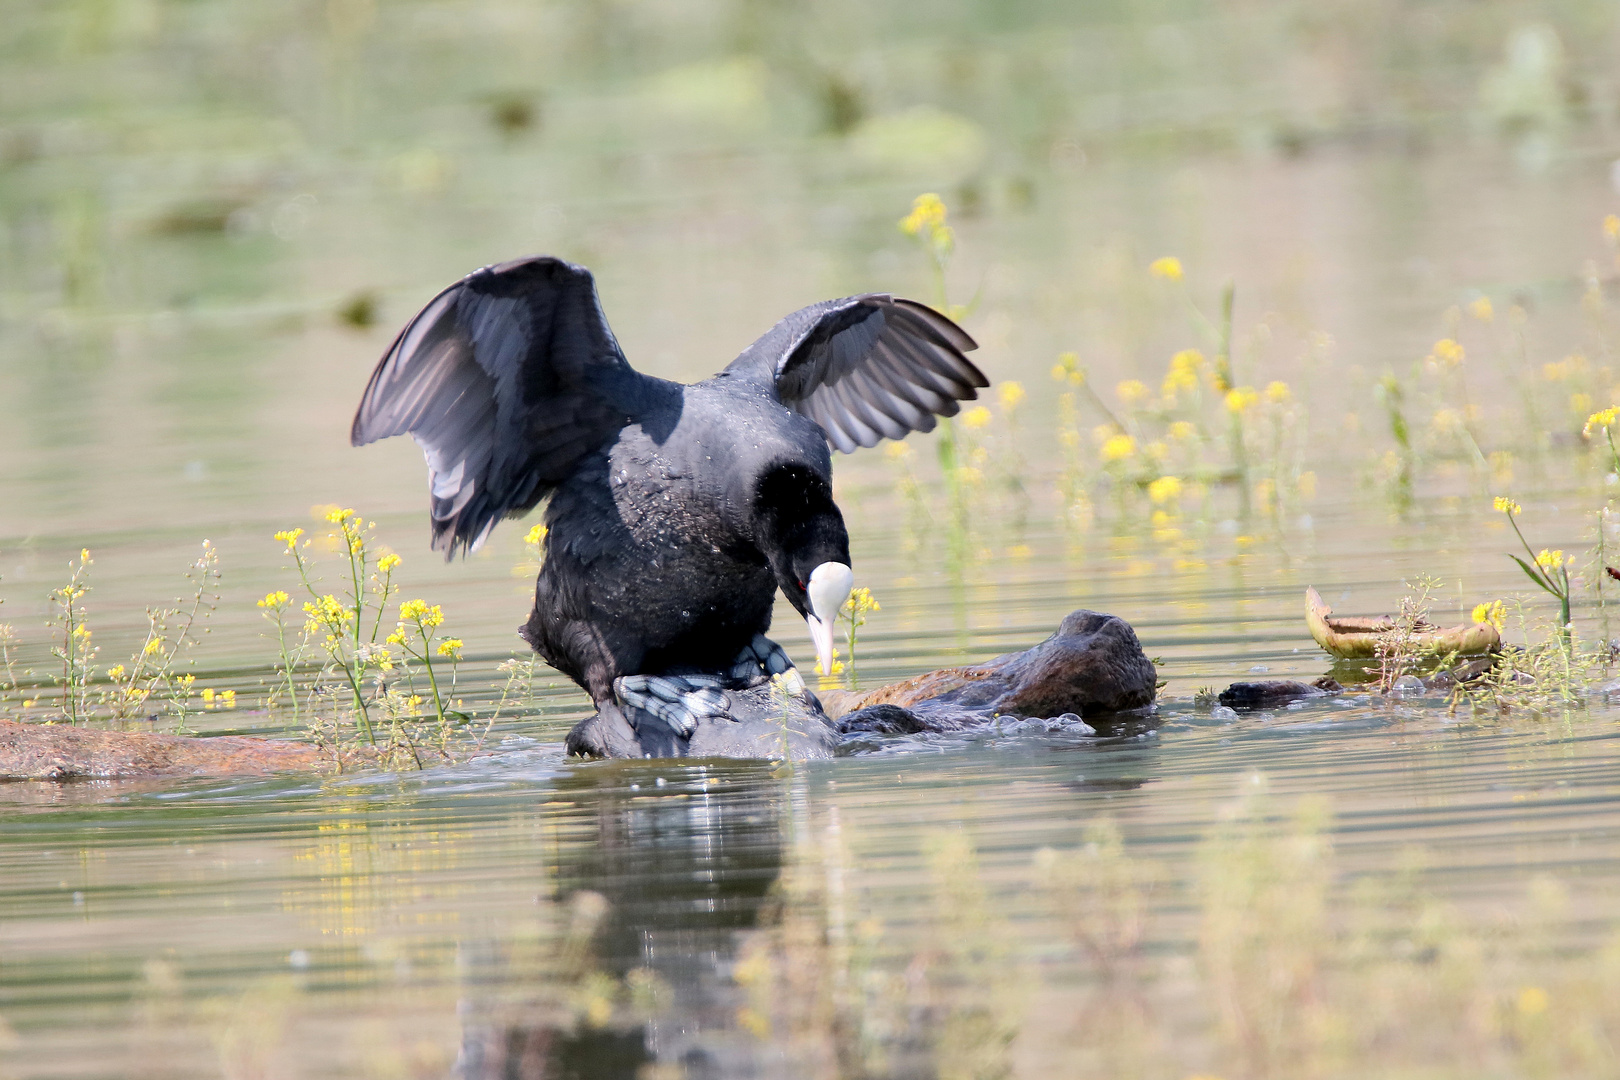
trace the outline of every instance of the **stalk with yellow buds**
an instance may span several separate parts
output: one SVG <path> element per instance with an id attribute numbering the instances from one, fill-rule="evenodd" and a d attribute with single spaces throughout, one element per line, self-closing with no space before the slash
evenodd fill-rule
<path id="1" fill-rule="evenodd" d="M 1557 598 L 1560 603 L 1560 627 L 1567 635 L 1571 622 L 1569 561 L 1562 550 L 1543 549 L 1538 553 L 1530 546 L 1516 522 L 1517 515 L 1523 511 L 1520 504 L 1509 498 L 1498 496 L 1493 501 L 1493 509 L 1505 515 L 1529 557 L 1528 561 L 1515 555 L 1508 555 L 1537 586 Z"/>

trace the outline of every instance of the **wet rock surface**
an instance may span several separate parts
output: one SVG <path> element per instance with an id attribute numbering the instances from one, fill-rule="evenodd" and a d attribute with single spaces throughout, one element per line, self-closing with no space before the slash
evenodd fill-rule
<path id="1" fill-rule="evenodd" d="M 1323 676 L 1308 684 L 1293 680 L 1269 680 L 1233 683 L 1218 695 L 1219 704 L 1235 710 L 1255 710 L 1279 708 L 1296 701 L 1342 693 L 1345 688 L 1331 677 Z"/>
<path id="2" fill-rule="evenodd" d="M 0 720 L 0 779 L 53 779 L 262 775 L 282 771 L 315 771 L 324 759 L 314 747 L 300 743 L 247 736 L 196 737 L 142 732 L 125 732 Z"/>
<path id="3" fill-rule="evenodd" d="M 1115 616 L 1079 609 L 1066 617 L 1055 634 L 1030 649 L 1001 656 L 980 665 L 942 669 L 866 693 L 830 692 L 823 695 L 833 717 L 847 717 L 880 705 L 897 705 L 918 717 L 926 730 L 958 730 L 997 715 L 1025 718 L 1057 717 L 1070 712 L 1084 718 L 1145 707 L 1153 703 L 1156 693 L 1156 673 L 1129 624 Z"/>
<path id="4" fill-rule="evenodd" d="M 807 691 L 800 697 L 781 695 L 766 684 L 751 689 L 724 691 L 732 718 L 703 718 L 689 739 L 680 737 L 663 720 L 637 710 L 633 723 L 617 706 L 609 706 L 576 725 L 567 738 L 566 747 L 569 754 L 596 757 L 627 758 L 709 757 L 818 759 L 831 757 L 839 743 L 839 733 L 814 693 Z"/>

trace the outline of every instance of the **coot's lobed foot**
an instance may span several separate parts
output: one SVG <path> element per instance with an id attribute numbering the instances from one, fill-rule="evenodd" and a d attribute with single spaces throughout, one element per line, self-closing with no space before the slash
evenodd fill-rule
<path id="1" fill-rule="evenodd" d="M 726 680 L 719 676 L 694 674 L 690 675 L 662 676 L 634 675 L 614 679 L 615 697 L 634 725 L 638 712 L 653 715 L 680 736 L 689 737 L 704 718 L 728 718 L 728 700 L 723 689 Z"/>
<path id="2" fill-rule="evenodd" d="M 751 643 L 740 652 L 730 671 L 733 688 L 742 689 L 758 685 L 777 675 L 793 670 L 794 665 L 781 646 L 761 634 L 756 634 Z"/>

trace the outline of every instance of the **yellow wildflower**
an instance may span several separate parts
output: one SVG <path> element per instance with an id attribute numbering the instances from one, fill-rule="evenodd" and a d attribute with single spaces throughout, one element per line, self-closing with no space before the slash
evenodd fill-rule
<path id="1" fill-rule="evenodd" d="M 403 645 L 406 638 L 402 629 L 397 629 L 388 635 L 385 640 L 388 644 L 395 645 Z"/>
<path id="2" fill-rule="evenodd" d="M 343 508 L 333 507 L 325 512 L 324 517 L 327 522 L 335 524 L 343 524 L 355 516 L 355 511 L 351 508 Z"/>
<path id="3" fill-rule="evenodd" d="M 211 687 L 201 690 L 201 699 L 206 703 L 210 703 L 214 701 L 215 695 L 215 690 Z"/>
<path id="4" fill-rule="evenodd" d="M 1165 371 L 1165 383 L 1162 388 L 1166 398 L 1173 398 L 1182 390 L 1199 390 L 1199 369 L 1204 363 L 1204 354 L 1194 348 L 1185 348 L 1170 358 L 1170 371 Z"/>
<path id="5" fill-rule="evenodd" d="M 380 573 L 389 574 L 402 563 L 401 557 L 394 553 L 390 552 L 381 556 L 378 561 L 377 568 Z"/>
<path id="6" fill-rule="evenodd" d="M 1128 405 L 1139 405 L 1147 401 L 1151 396 L 1151 392 L 1147 386 L 1141 382 L 1133 379 L 1120 382 L 1116 387 L 1116 392 L 1120 399 Z"/>
<path id="7" fill-rule="evenodd" d="M 1447 432 L 1458 430 L 1462 427 L 1462 416 L 1458 411 L 1448 408 L 1442 408 L 1435 413 L 1431 422 L 1436 431 Z"/>
<path id="8" fill-rule="evenodd" d="M 72 634 L 75 638 L 86 639 L 92 637 L 92 631 L 82 623 L 74 627 Z"/>
<path id="9" fill-rule="evenodd" d="M 1196 390 L 1199 382 L 1199 373 L 1204 361 L 1202 353 L 1194 348 L 1180 351 L 1173 355 L 1165 378 L 1162 385 L 1162 391 L 1166 397 L 1173 398 L 1177 392 Z"/>
<path id="10" fill-rule="evenodd" d="M 1620 415 L 1620 408 L 1612 407 L 1592 413 L 1587 419 L 1583 428 L 1583 437 L 1590 438 L 1595 430 L 1607 429 L 1614 426 L 1616 420 Z"/>
<path id="11" fill-rule="evenodd" d="M 1522 512 L 1522 506 L 1509 498 L 1498 496 L 1493 501 L 1493 509 L 1498 512 L 1502 512 L 1511 516 L 1516 515 Z"/>
<path id="12" fill-rule="evenodd" d="M 1134 441 L 1130 436 L 1121 433 L 1113 435 L 1102 444 L 1100 451 L 1102 457 L 1105 462 L 1112 462 L 1122 460 L 1130 457 L 1134 454 L 1136 449 Z"/>
<path id="13" fill-rule="evenodd" d="M 436 650 L 438 655 L 460 659 L 460 651 L 463 647 L 463 639 L 455 638 L 447 638 L 439 643 Z"/>
<path id="14" fill-rule="evenodd" d="M 179 677 L 178 681 L 184 690 L 189 690 L 195 681 L 195 676 L 191 674 L 187 674 Z"/>
<path id="15" fill-rule="evenodd" d="M 1605 216 L 1602 223 L 1602 230 L 1605 237 L 1611 242 L 1620 242 L 1620 216 L 1610 214 Z"/>
<path id="16" fill-rule="evenodd" d="M 989 409 L 979 404 L 963 413 L 961 419 L 964 426 L 970 429 L 978 429 L 987 425 L 992 417 Z"/>
<path id="17" fill-rule="evenodd" d="M 1431 351 L 1430 359 L 1449 367 L 1455 367 L 1465 359 L 1465 351 L 1462 345 L 1453 339 L 1449 338 L 1443 338 L 1436 342 Z"/>
<path id="18" fill-rule="evenodd" d="M 81 551 L 80 558 L 81 562 L 87 563 L 91 562 L 89 548 L 82 548 Z"/>
<path id="19" fill-rule="evenodd" d="M 916 197 L 910 213 L 899 222 L 899 228 L 908 235 L 916 236 L 925 229 L 930 229 L 943 225 L 947 215 L 946 206 L 936 193 L 925 193 Z"/>
<path id="20" fill-rule="evenodd" d="M 419 695 L 412 694 L 407 701 L 407 707 L 413 710 L 419 708 L 422 704 L 424 699 Z"/>
<path id="21" fill-rule="evenodd" d="M 1490 602 L 1480 603 L 1473 608 L 1471 615 L 1472 621 L 1477 624 L 1488 624 L 1500 631 L 1504 628 L 1504 606 L 1502 601 L 1497 600 Z"/>
<path id="22" fill-rule="evenodd" d="M 1584 372 L 1586 368 L 1586 359 L 1583 354 L 1574 353 L 1557 362 L 1548 362 L 1543 364 L 1541 368 L 1542 377 L 1548 381 L 1561 381 L 1569 379 Z"/>
<path id="23" fill-rule="evenodd" d="M 1080 368 L 1078 353 L 1067 351 L 1060 354 L 1056 363 L 1051 369 L 1051 374 L 1055 381 L 1066 382 L 1074 386 L 1079 386 L 1083 384 L 1085 379 L 1084 371 Z"/>
<path id="24" fill-rule="evenodd" d="M 303 611 L 310 616 L 312 621 L 323 623 L 334 628 L 339 627 L 353 618 L 354 613 L 332 594 L 326 594 L 314 602 L 305 602 L 302 606 Z"/>
<path id="25" fill-rule="evenodd" d="M 1009 411 L 1014 409 L 1026 398 L 1026 393 L 1020 382 L 1015 381 L 1007 381 L 1000 384 L 997 389 L 998 399 L 1003 409 Z"/>
<path id="26" fill-rule="evenodd" d="M 1472 316 L 1482 322 L 1488 323 L 1492 321 L 1494 316 L 1494 309 L 1489 297 L 1481 296 L 1468 305 L 1467 310 Z"/>
<path id="27" fill-rule="evenodd" d="M 820 659 L 818 659 L 814 669 L 815 674 L 825 677 L 829 675 L 836 675 L 840 674 L 846 669 L 846 663 L 838 658 L 840 654 L 839 650 L 835 647 L 832 654 L 834 658 L 831 672 L 827 672 L 823 670 Z"/>
<path id="28" fill-rule="evenodd" d="M 107 669 L 107 676 L 110 680 L 117 681 L 123 678 L 126 672 L 126 667 L 122 664 L 118 664 Z"/>
<path id="29" fill-rule="evenodd" d="M 1244 386 L 1235 388 L 1227 392 L 1224 399 L 1226 408 L 1234 414 L 1242 414 L 1259 401 L 1259 394 L 1251 387 Z"/>
<path id="30" fill-rule="evenodd" d="M 1179 497 L 1183 489 L 1182 481 L 1178 477 L 1166 475 L 1152 481 L 1148 486 L 1148 493 L 1152 502 L 1156 504 L 1163 504 L 1174 500 Z"/>
<path id="31" fill-rule="evenodd" d="M 550 530 L 542 523 L 535 523 L 525 535 L 524 542 L 529 545 L 538 546 L 545 538 Z"/>
<path id="32" fill-rule="evenodd" d="M 162 648 L 165 640 L 161 638 L 153 638 L 146 643 L 143 649 L 143 655 L 149 656 L 159 652 Z"/>
<path id="33" fill-rule="evenodd" d="M 433 628 L 443 623 L 442 608 L 438 605 L 429 606 L 423 600 L 417 599 L 403 602 L 400 606 L 400 621 L 405 622 L 415 622 L 424 628 Z"/>
<path id="34" fill-rule="evenodd" d="M 869 587 L 860 587 L 852 591 L 847 603 L 853 615 L 858 617 L 868 612 L 874 612 L 882 609 L 874 597 Z"/>
<path id="35" fill-rule="evenodd" d="M 1536 562 L 1539 567 L 1547 571 L 1557 570 L 1563 567 L 1565 560 L 1565 556 L 1563 550 L 1552 550 L 1544 549 L 1536 555 Z"/>
<path id="36" fill-rule="evenodd" d="M 1192 422 L 1186 421 L 1176 421 L 1169 426 L 1168 435 L 1173 441 L 1186 441 L 1195 438 L 1197 434 L 1196 426 Z"/>
<path id="37" fill-rule="evenodd" d="M 221 700 L 222 707 L 229 708 L 234 708 L 236 691 L 229 689 L 220 692 L 219 697 Z"/>
<path id="38" fill-rule="evenodd" d="M 290 596 L 283 590 L 275 590 L 266 594 L 264 598 L 258 601 L 258 607 L 278 610 L 290 602 Z"/>
<path id="39" fill-rule="evenodd" d="M 1183 267 L 1178 257 L 1170 256 L 1164 256 L 1154 260 L 1149 266 L 1149 272 L 1152 276 L 1171 281 L 1180 281 L 1184 275 Z"/>
<path id="40" fill-rule="evenodd" d="M 1517 997 L 1517 1008 L 1522 1015 L 1529 1016 L 1538 1015 L 1546 1011 L 1550 1002 L 1550 997 L 1546 990 L 1537 986 L 1528 986 L 1521 989 Z"/>
<path id="41" fill-rule="evenodd" d="M 954 233 L 946 223 L 947 210 L 942 200 L 935 193 L 925 193 L 914 200 L 912 211 L 897 224 L 903 233 L 926 241 L 933 250 L 935 258 L 941 262 L 950 255 L 954 247 Z M 953 317 L 958 317 L 953 309 L 946 312 Z"/>
<path id="42" fill-rule="evenodd" d="M 1290 397 L 1290 390 L 1287 384 L 1281 381 L 1271 381 L 1264 390 L 1264 396 L 1267 401 L 1276 404 L 1285 403 Z"/>
<path id="43" fill-rule="evenodd" d="M 286 544 L 289 551 L 293 550 L 304 531 L 301 527 L 289 530 L 282 531 L 275 533 L 273 538 Z"/>

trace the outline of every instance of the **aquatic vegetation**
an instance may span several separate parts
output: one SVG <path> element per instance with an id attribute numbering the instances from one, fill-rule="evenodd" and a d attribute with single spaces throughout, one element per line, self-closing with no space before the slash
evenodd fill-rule
<path id="1" fill-rule="evenodd" d="M 1466 704 L 1474 714 L 1504 716 L 1513 714 L 1535 718 L 1567 717 L 1572 710 L 1586 708 L 1592 683 L 1608 675 L 1615 658 L 1611 647 L 1588 645 L 1577 636 L 1567 623 L 1553 626 L 1532 618 L 1521 605 L 1515 608 L 1517 628 L 1524 644 L 1506 643 L 1486 670 L 1473 678 L 1458 683 L 1449 696 L 1452 710 Z M 1507 612 L 1500 600 L 1479 614 L 1496 621 L 1505 621 Z"/>
<path id="2" fill-rule="evenodd" d="M 464 644 L 460 638 L 442 637 L 443 609 L 418 598 L 398 603 L 394 628 L 383 635 L 386 613 L 399 588 L 393 579 L 402 557 L 377 546 L 374 525 L 350 508 L 331 507 L 322 516 L 337 529 L 328 537 L 343 559 L 338 593 L 323 592 L 311 549 L 312 541 L 300 527 L 276 533 L 308 598 L 300 604 L 305 619 L 296 643 L 289 645 L 286 617 L 292 603 L 284 590 L 273 591 L 258 603 L 276 627 L 279 654 L 279 677 L 296 719 L 299 715 L 297 669 L 311 654 L 322 657 L 317 673 L 305 691 L 308 734 L 330 752 L 339 767 L 362 746 L 385 765 L 423 767 L 422 749 L 431 746 L 439 756 L 449 756 L 452 732 L 471 718 L 451 707 L 457 670 Z M 334 675 L 347 692 L 348 708 L 338 707 L 334 694 L 324 693 Z M 440 670 L 448 668 L 449 683 L 441 686 Z M 427 681 L 424 688 L 415 683 L 419 675 Z"/>
<path id="3" fill-rule="evenodd" d="M 914 199 L 911 211 L 898 222 L 898 228 L 906 235 L 915 238 L 928 256 L 933 273 L 940 310 L 954 320 L 958 320 L 967 314 L 967 308 L 953 306 L 948 303 L 945 280 L 945 271 L 956 246 L 954 230 L 947 224 L 948 209 L 937 193 L 923 193 Z"/>
<path id="4" fill-rule="evenodd" d="M 1496 511 L 1504 514 L 1529 557 L 1529 561 L 1510 554 L 1509 556 L 1537 586 L 1560 601 L 1559 626 L 1567 630 L 1571 625 L 1571 611 L 1570 606 L 1571 584 L 1570 569 L 1563 550 L 1542 549 L 1539 553 L 1533 550 L 1518 526 L 1517 517 L 1522 511 L 1520 504 L 1506 497 L 1497 497 L 1493 504 Z"/>
<path id="5" fill-rule="evenodd" d="M 1255 773 L 1208 815 L 1213 821 L 1196 843 L 1192 882 L 1169 881 L 1162 857 L 1107 814 L 1093 820 L 1074 849 L 1041 848 L 1027 865 L 986 872 L 969 837 L 961 831 L 928 834 L 917 841 L 928 882 L 897 911 L 859 851 L 859 833 L 832 807 L 801 824 L 758 930 L 748 934 L 731 973 L 745 1000 L 737 1026 L 815 1076 L 935 1075 L 965 1077 L 1071 1075 L 1341 1077 L 1376 1072 L 1459 1078 L 1480 1075 L 1574 1075 L 1607 1067 L 1620 1017 L 1606 991 L 1620 974 L 1620 939 L 1594 944 L 1592 965 L 1572 965 L 1559 935 L 1569 901 L 1558 882 L 1541 877 L 1491 911 L 1461 910 L 1430 892 L 1423 851 L 1395 853 L 1375 871 L 1336 850 L 1333 808 L 1321 798 L 1280 805 Z"/>
<path id="6" fill-rule="evenodd" d="M 1414 675 L 1418 670 L 1434 667 L 1433 649 L 1427 647 L 1425 631 L 1433 626 L 1429 619 L 1433 594 L 1443 588 L 1441 583 L 1429 577 L 1420 577 L 1417 581 L 1406 583 L 1412 592 L 1402 597 L 1398 614 L 1394 617 L 1392 629 L 1380 635 L 1375 645 L 1376 669 L 1376 686 L 1380 693 L 1388 694 L 1395 690 L 1403 678 Z"/>
<path id="7" fill-rule="evenodd" d="M 90 569 L 94 561 L 86 548 L 69 564 L 69 580 L 49 594 L 51 641 L 48 654 L 58 665 L 45 681 L 55 688 L 55 695 L 40 694 L 39 675 L 32 670 L 17 672 L 17 654 L 24 642 L 11 626 L 0 627 L 0 664 L 4 665 L 4 683 L 0 685 L 0 704 L 15 709 L 18 716 L 76 725 L 96 722 L 123 723 L 137 719 L 156 721 L 161 714 L 149 711 L 153 702 L 164 702 L 178 732 L 185 733 L 193 699 L 201 692 L 210 694 L 204 703 L 211 708 L 234 706 L 234 691 L 228 699 L 196 685 L 195 673 L 181 670 L 196 665 L 192 652 L 218 604 L 220 573 L 217 550 L 205 539 L 200 556 L 186 570 L 192 593 L 172 607 L 146 608 L 147 630 L 127 662 L 115 663 L 98 674 L 95 662 L 103 650 L 94 635 L 85 599 L 91 590 Z"/>
<path id="8" fill-rule="evenodd" d="M 868 614 L 879 611 L 881 607 L 868 587 L 855 588 L 840 609 L 838 617 L 844 625 L 848 656 L 847 665 L 850 687 L 858 690 L 858 676 L 855 666 L 855 650 L 859 629 L 866 624 Z M 835 670 L 832 674 L 836 674 L 838 665 L 835 660 Z"/>
<path id="9" fill-rule="evenodd" d="M 64 719 L 71 725 L 88 720 L 91 707 L 89 696 L 92 674 L 92 663 L 98 651 L 91 641 L 92 635 L 82 601 L 88 590 L 86 579 L 92 561 L 88 549 L 82 549 L 77 560 L 70 565 L 70 575 L 66 584 L 52 592 L 50 598 L 54 611 L 52 620 L 60 635 L 60 643 L 52 646 L 51 655 L 61 662 L 61 674 L 54 679 L 60 690 Z"/>

